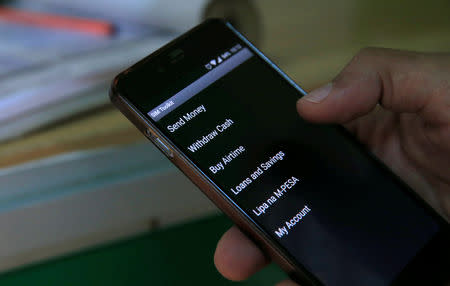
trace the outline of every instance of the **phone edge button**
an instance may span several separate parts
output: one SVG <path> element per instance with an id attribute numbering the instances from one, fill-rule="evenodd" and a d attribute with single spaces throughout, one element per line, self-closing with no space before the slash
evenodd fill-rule
<path id="1" fill-rule="evenodd" d="M 173 158 L 173 151 L 164 143 L 159 138 L 155 137 L 153 141 L 164 154 L 170 158 Z"/>

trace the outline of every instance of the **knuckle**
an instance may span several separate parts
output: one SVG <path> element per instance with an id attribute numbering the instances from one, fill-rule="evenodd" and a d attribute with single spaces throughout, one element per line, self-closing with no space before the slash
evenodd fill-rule
<path id="1" fill-rule="evenodd" d="M 352 62 L 363 62 L 372 61 L 373 59 L 379 55 L 382 50 L 383 49 L 372 47 L 365 47 L 361 49 L 360 49 L 354 57 L 353 56 Z"/>
<path id="2" fill-rule="evenodd" d="M 335 79 L 335 81 L 338 81 L 349 76 L 352 77 L 359 78 L 362 74 L 369 75 L 373 75 L 375 68 L 378 64 L 379 60 L 383 58 L 383 56 L 386 51 L 382 48 L 366 47 L 359 50 L 350 61 L 342 71 Z"/>
<path id="3" fill-rule="evenodd" d="M 373 47 L 363 47 L 365 48 L 361 48 L 358 53 L 364 55 L 370 55 L 375 54 L 379 52 L 384 49 Z"/>

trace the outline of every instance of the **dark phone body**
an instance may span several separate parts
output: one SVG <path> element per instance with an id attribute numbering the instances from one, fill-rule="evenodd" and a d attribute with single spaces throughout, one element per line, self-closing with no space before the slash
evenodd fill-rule
<path id="1" fill-rule="evenodd" d="M 280 86 L 273 87 L 273 91 L 292 93 L 299 97 L 306 93 L 300 88 L 244 38 L 228 24 L 218 20 L 209 20 L 180 37 L 117 76 L 111 88 L 111 100 L 146 136 L 255 242 L 295 280 L 303 285 L 339 285 L 343 283 L 324 282 L 325 276 L 332 277 L 340 274 L 324 268 L 321 264 L 333 264 L 333 257 L 355 256 L 347 261 L 346 267 L 362 274 L 353 274 L 356 282 L 364 278 L 366 269 L 358 269 L 360 263 L 370 265 L 380 264 L 375 272 L 391 271 L 388 283 L 374 281 L 365 285 L 444 285 L 449 282 L 450 259 L 449 240 L 449 225 L 410 189 L 340 127 L 334 126 L 321 128 L 305 123 L 279 128 L 287 130 L 282 134 L 289 134 L 297 130 L 308 131 L 309 137 L 283 138 L 278 145 L 288 150 L 288 154 L 304 160 L 295 167 L 314 178 L 313 170 L 326 170 L 328 163 L 342 164 L 342 169 L 356 170 L 351 161 L 341 157 L 329 143 L 334 141 L 349 150 L 346 154 L 354 152 L 356 157 L 361 156 L 397 189 L 401 190 L 393 200 L 403 201 L 401 196 L 407 195 L 408 205 L 405 209 L 420 213 L 425 218 L 416 224 L 423 229 L 423 243 L 411 244 L 410 249 L 422 245 L 415 253 L 408 253 L 408 263 L 397 262 L 394 256 L 391 262 L 379 262 L 375 256 L 378 249 L 367 250 L 367 244 L 361 244 L 361 249 L 352 254 L 342 253 L 340 249 L 330 251 L 319 261 L 313 257 L 315 252 L 305 254 L 308 250 L 299 250 L 300 256 L 304 254 L 310 262 L 307 266 L 290 251 L 294 247 L 291 243 L 281 243 L 271 235 L 266 225 L 272 223 L 269 217 L 262 223 L 243 206 L 252 200 L 251 196 L 237 203 L 222 182 L 230 179 L 213 175 L 204 167 L 208 158 L 190 156 L 181 142 L 192 134 L 186 133 L 178 139 L 161 127 L 162 122 L 175 133 L 184 126 L 185 122 L 169 124 L 154 113 L 154 118 L 149 111 L 178 92 L 215 67 L 205 67 L 216 54 L 237 43 L 252 55 L 236 71 L 232 70 L 214 83 L 217 92 L 224 91 L 232 93 L 234 89 L 227 89 L 227 82 L 233 82 L 232 76 L 242 78 L 254 71 L 263 79 L 279 82 Z M 356 245 L 363 240 L 370 240 L 372 235 L 386 242 L 392 250 L 408 245 L 408 240 L 392 243 L 392 236 L 376 233 L 377 227 L 385 233 L 392 230 L 373 215 L 362 215 L 367 207 L 368 196 L 350 192 L 346 195 L 340 192 L 330 193 L 318 203 L 322 209 L 333 208 L 337 200 L 345 203 L 349 200 L 361 202 L 360 207 L 354 203 L 350 210 L 337 213 L 332 218 L 327 214 L 313 216 L 319 222 L 308 226 L 312 233 L 320 226 L 326 226 L 324 231 Z M 354 225 L 342 223 L 350 219 L 361 211 L 361 217 L 366 218 L 367 230 L 361 220 Z M 265 140 L 261 133 L 249 131 L 250 136 L 240 133 L 241 137 L 260 142 Z M 332 170 L 327 179 L 334 182 L 345 181 L 341 171 Z M 299 200 L 318 200 L 317 194 L 311 192 L 303 197 L 293 197 Z M 247 143 L 251 145 L 249 152 L 256 149 L 255 154 L 268 151 L 257 144 Z M 252 108 L 251 96 L 247 98 L 241 98 L 239 104 Z M 402 215 L 392 215 L 392 224 L 402 224 Z M 283 100 L 279 96 L 273 99 L 267 98 L 266 107 Z M 327 182 L 316 181 L 316 188 L 328 188 Z M 314 140 L 315 135 L 328 139 L 322 145 Z M 347 231 L 350 235 L 341 233 L 343 228 L 356 226 L 360 228 Z M 339 187 L 350 190 L 356 187 L 350 182 Z M 198 89 L 199 98 L 206 99 L 208 95 Z M 410 234 L 421 233 L 410 226 L 408 230 Z M 216 105 L 216 112 L 220 111 L 220 104 L 209 102 L 210 106 Z M 242 116 L 242 110 L 236 110 L 235 117 Z M 321 266 L 327 272 L 322 278 L 320 272 Z M 382 204 L 375 195 L 369 199 Z M 315 152 L 295 152 L 309 148 Z M 273 121 L 275 126 L 276 120 L 264 121 L 267 126 Z M 210 117 L 203 121 L 214 121 L 214 116 Z M 277 134 L 277 128 L 270 130 L 272 134 Z M 309 221 L 305 213 L 304 226 Z M 271 165 L 278 160 L 271 157 Z M 310 188 L 315 186 L 305 179 Z M 237 194 L 237 188 L 228 188 Z M 196 98 L 188 100 L 194 105 Z M 369 193 L 373 194 L 375 189 L 369 189 Z M 252 90 L 244 84 L 242 88 Z M 226 146 L 226 141 L 218 144 Z M 394 203 L 388 207 L 396 208 Z M 197 125 L 198 129 L 206 125 Z M 246 126 L 244 130 L 252 130 Z M 257 64 L 258 69 L 252 69 Z M 377 185 L 377 181 L 370 184 Z"/>

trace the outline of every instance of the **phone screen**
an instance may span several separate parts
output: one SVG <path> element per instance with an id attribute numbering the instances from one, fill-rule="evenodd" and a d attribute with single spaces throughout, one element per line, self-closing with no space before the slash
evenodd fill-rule
<path id="1" fill-rule="evenodd" d="M 300 90 L 241 41 L 236 41 L 227 46 L 220 47 L 221 52 L 201 65 L 203 72 L 180 85 L 174 91 L 149 105 L 142 111 L 165 135 L 223 194 L 308 271 L 326 285 L 360 285 L 373 286 L 388 285 L 439 230 L 439 225 L 429 213 L 405 192 L 402 185 L 356 143 L 348 139 L 348 135 L 341 127 L 312 124 L 302 119 L 296 111 L 296 102 L 302 94 Z"/>

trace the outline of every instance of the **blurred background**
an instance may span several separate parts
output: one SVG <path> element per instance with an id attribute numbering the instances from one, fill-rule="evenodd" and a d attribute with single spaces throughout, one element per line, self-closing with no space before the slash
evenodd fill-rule
<path id="1" fill-rule="evenodd" d="M 212 258 L 216 242 L 231 223 L 120 114 L 109 104 L 108 87 L 115 74 L 208 17 L 224 17 L 230 21 L 307 91 L 332 79 L 360 48 L 371 46 L 433 52 L 450 52 L 450 2 L 446 0 L 419 1 L 357 0 L 326 1 L 318 0 L 143 0 L 114 1 L 61 0 L 0 1 L 0 285 L 128 285 L 132 284 L 165 285 L 228 285 L 235 284 L 220 277 L 214 268 Z M 274 265 L 241 285 L 271 285 L 285 275 Z"/>

